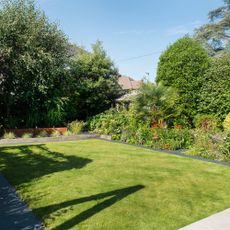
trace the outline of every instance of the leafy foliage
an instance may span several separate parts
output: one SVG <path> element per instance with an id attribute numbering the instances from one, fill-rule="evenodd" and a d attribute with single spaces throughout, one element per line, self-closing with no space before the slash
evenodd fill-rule
<path id="1" fill-rule="evenodd" d="M 225 130 L 230 132 L 230 112 L 226 117 L 223 123 L 224 130 Z"/>
<path id="2" fill-rule="evenodd" d="M 53 131 L 50 136 L 53 137 L 57 137 L 61 136 L 60 132 L 56 130 L 57 131 Z"/>
<path id="3" fill-rule="evenodd" d="M 59 29 L 56 24 L 49 22 L 44 13 L 36 8 L 34 1 L 26 0 L 6 0 L 1 2 L 0 15 L 0 66 L 0 105 L 1 117 L 5 126 L 16 127 L 24 126 L 53 125 L 58 124 L 62 120 L 63 92 L 65 69 L 67 62 L 67 40 L 65 36 Z"/>
<path id="4" fill-rule="evenodd" d="M 101 134 L 106 134 L 111 135 L 113 139 L 122 141 L 133 144 L 139 144 L 144 145 L 150 147 L 161 149 L 179 149 L 188 148 L 192 145 L 193 139 L 191 132 L 187 129 L 153 129 L 150 127 L 150 123 L 141 121 L 137 119 L 137 111 L 133 110 L 128 111 L 124 110 L 119 112 L 114 109 L 111 109 L 102 114 L 96 116 L 92 118 L 89 122 L 89 129 L 94 132 Z"/>
<path id="5" fill-rule="evenodd" d="M 6 139 L 15 139 L 16 137 L 14 133 L 12 132 L 6 132 L 5 134 L 4 132 L 3 138 Z"/>
<path id="6" fill-rule="evenodd" d="M 179 99 L 177 105 L 176 105 L 181 114 L 186 117 L 191 121 L 197 112 L 198 103 L 197 103 L 203 80 L 204 75 L 209 67 L 210 60 L 206 51 L 201 47 L 199 43 L 188 37 L 181 38 L 172 45 L 161 55 L 160 60 L 158 65 L 157 78 L 157 83 L 162 81 L 164 85 L 176 88 L 179 94 Z"/>
<path id="7" fill-rule="evenodd" d="M 102 47 L 101 42 L 94 43 L 92 53 L 86 52 L 84 49 L 69 43 L 65 35 L 58 27 L 55 23 L 50 23 L 43 12 L 37 9 L 33 0 L 2 0 L 0 7 L 0 66 L 0 122 L 6 128 L 34 127 L 55 126 L 62 125 L 69 121 L 80 119 L 85 120 L 86 118 L 101 112 L 109 108 L 120 95 L 121 90 L 117 82 L 118 72 L 115 66 Z"/>
<path id="8" fill-rule="evenodd" d="M 202 43 L 207 49 L 211 55 L 214 55 L 225 52 L 229 52 L 230 48 L 230 34 L 229 36 L 230 28 L 230 1 L 228 0 L 224 0 L 224 5 L 216 9 L 212 10 L 209 14 L 210 23 L 207 24 L 201 27 L 197 30 L 195 35 L 196 39 Z"/>
<path id="9" fill-rule="evenodd" d="M 157 123 L 161 120 L 166 120 L 170 117 L 175 115 L 175 104 L 178 97 L 177 93 L 174 89 L 170 87 L 165 87 L 160 81 L 158 84 L 154 84 L 150 82 L 146 82 L 142 84 L 142 85 L 138 92 L 138 93 L 134 102 L 137 113 L 140 114 L 141 118 L 147 121 L 152 123 L 157 122 Z"/>
<path id="10" fill-rule="evenodd" d="M 71 70 L 72 84 L 69 97 L 70 98 L 68 110 L 68 120 L 78 119 L 82 120 L 102 112 L 109 108 L 121 94 L 121 89 L 117 81 L 118 75 L 118 71 L 111 60 L 107 55 L 105 51 L 102 46 L 101 42 L 97 41 L 92 47 L 92 52 L 90 53 L 83 50 L 80 50 L 79 54 L 72 60 Z"/>
<path id="11" fill-rule="evenodd" d="M 88 120 L 88 126 L 89 130 L 93 131 L 100 134 L 106 134 L 119 135 L 119 138 L 122 132 L 123 127 L 127 125 L 130 120 L 128 116 L 127 115 L 127 111 L 123 110 L 119 112 L 116 111 L 116 109 L 111 109 L 109 110 L 108 110 L 103 113 L 97 115 Z"/>
<path id="12" fill-rule="evenodd" d="M 199 114 L 195 117 L 194 121 L 195 123 L 195 127 L 198 128 L 208 131 L 216 130 L 218 125 L 218 122 L 216 118 L 214 117 L 216 116 L 205 114 Z"/>
<path id="13" fill-rule="evenodd" d="M 223 120 L 230 111 L 230 59 L 230 55 L 225 55 L 220 58 L 214 58 L 212 64 L 210 68 L 204 76 L 203 82 L 203 86 L 201 88 L 199 96 L 199 105 L 198 109 L 200 113 L 211 114 L 215 115 L 219 119 Z"/>
<path id="14" fill-rule="evenodd" d="M 39 138 L 48 137 L 49 136 L 48 132 L 44 131 L 42 131 L 35 137 Z"/>
<path id="15" fill-rule="evenodd" d="M 83 123 L 85 122 L 79 121 L 75 120 L 77 121 L 73 121 L 67 125 L 68 131 L 72 134 L 79 134 L 83 129 L 85 124 Z"/>
<path id="16" fill-rule="evenodd" d="M 217 133 L 213 134 L 215 133 L 202 129 L 196 129 L 194 132 L 194 144 L 192 149 L 186 152 L 187 154 L 192 155 L 199 156 L 210 159 L 214 160 L 225 161 L 229 161 L 230 159 L 230 134 L 221 132 Z"/>
<path id="17" fill-rule="evenodd" d="M 219 144 L 218 149 L 225 157 L 229 162 L 230 158 L 230 131 L 226 136 L 224 140 Z"/>
<path id="18" fill-rule="evenodd" d="M 22 136 L 23 139 L 32 138 L 33 136 L 33 134 L 31 133 L 24 133 Z"/>

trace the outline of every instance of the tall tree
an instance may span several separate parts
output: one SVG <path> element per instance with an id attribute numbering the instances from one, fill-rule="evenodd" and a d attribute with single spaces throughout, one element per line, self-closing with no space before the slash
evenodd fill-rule
<path id="1" fill-rule="evenodd" d="M 71 70 L 71 74 L 73 82 L 69 97 L 70 99 L 68 109 L 68 120 L 79 119 L 84 119 L 102 112 L 110 107 L 121 94 L 121 89 L 118 83 L 117 79 L 119 74 L 117 69 L 111 59 L 107 55 L 102 45 L 99 41 L 92 45 L 92 52 L 87 52 L 83 49 L 80 49 L 79 52 L 72 61 Z"/>
<path id="2" fill-rule="evenodd" d="M 224 5 L 218 8 L 211 11 L 210 11 L 208 16 L 210 21 L 209 23 L 201 27 L 197 30 L 195 34 L 195 38 L 203 44 L 208 50 L 211 55 L 215 55 L 221 53 L 219 52 L 223 53 L 223 51 L 230 51 L 230 0 L 224 0 Z"/>
<path id="3" fill-rule="evenodd" d="M 179 98 L 177 106 L 181 113 L 191 122 L 195 114 L 196 116 L 198 105 L 198 97 L 202 84 L 202 80 L 205 73 L 209 67 L 210 60 L 206 51 L 199 43 L 188 37 L 183 38 L 178 40 L 173 44 L 160 56 L 160 60 L 158 64 L 157 77 L 157 82 L 163 82 L 165 86 L 174 87 L 178 91 L 180 98 Z"/>
<path id="4" fill-rule="evenodd" d="M 34 126 L 55 125 L 61 122 L 63 110 L 62 108 L 64 103 L 63 96 L 65 81 L 65 75 L 68 58 L 67 45 L 68 45 L 66 37 L 56 24 L 50 23 L 42 11 L 37 9 L 33 0 L 2 0 L 0 7 L 0 100 L 0 118 L 5 126 L 15 127 Z"/>

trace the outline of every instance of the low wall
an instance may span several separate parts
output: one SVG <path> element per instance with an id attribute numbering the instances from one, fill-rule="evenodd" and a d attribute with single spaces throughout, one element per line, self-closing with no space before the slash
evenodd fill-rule
<path id="1" fill-rule="evenodd" d="M 61 127 L 57 128 L 37 128 L 21 129 L 7 129 L 4 131 L 9 132 L 13 132 L 17 137 L 21 137 L 23 134 L 28 133 L 33 133 L 31 134 L 36 135 L 43 131 L 45 131 L 49 134 L 54 133 L 52 132 L 57 131 L 61 133 L 62 134 L 64 134 L 67 130 L 67 128 L 65 127 Z"/>

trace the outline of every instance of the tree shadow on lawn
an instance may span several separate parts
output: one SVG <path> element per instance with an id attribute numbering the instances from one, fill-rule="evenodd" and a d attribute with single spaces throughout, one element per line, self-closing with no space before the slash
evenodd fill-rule
<path id="1" fill-rule="evenodd" d="M 82 222 L 103 210 L 111 206 L 117 202 L 134 193 L 144 188 L 146 186 L 140 185 L 135 185 L 137 186 L 133 186 L 108 192 L 102 193 L 72 200 L 57 204 L 47 206 L 32 210 L 37 214 L 37 215 L 43 219 L 52 213 L 57 212 L 58 212 L 60 216 L 62 214 L 61 209 L 65 213 L 65 209 L 78 204 L 95 200 L 103 199 L 107 197 L 109 198 L 105 200 L 82 212 L 76 216 L 66 221 L 60 225 L 54 228 L 54 229 L 58 230 L 69 229 Z"/>
<path id="2" fill-rule="evenodd" d="M 37 145 L 14 146 L 0 147 L 0 168 L 2 168 L 1 172 L 7 177 L 14 186 L 20 185 L 21 184 L 41 177 L 47 175 L 57 172 L 73 169 L 79 169 L 85 166 L 92 161 L 91 159 L 79 157 L 75 155 L 66 155 L 61 153 L 55 152 L 50 151 L 44 144 L 39 144 Z"/>

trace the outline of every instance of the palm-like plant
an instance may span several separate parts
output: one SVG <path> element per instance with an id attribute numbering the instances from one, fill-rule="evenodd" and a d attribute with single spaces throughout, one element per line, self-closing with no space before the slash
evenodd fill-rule
<path id="1" fill-rule="evenodd" d="M 178 95 L 174 88 L 164 86 L 161 82 L 157 84 L 152 83 L 148 81 L 144 82 L 139 90 L 139 92 L 135 99 L 134 103 L 135 109 L 142 117 L 143 118 L 148 120 L 152 123 L 159 123 L 166 120 L 174 114 L 175 108 L 174 108 Z"/>

